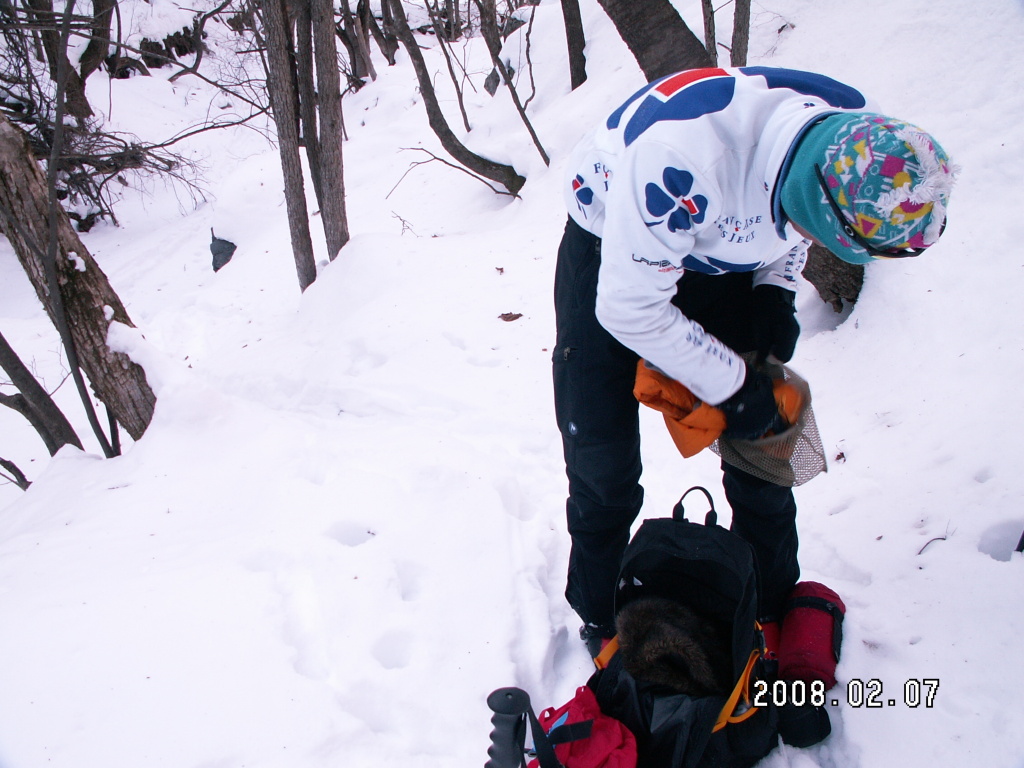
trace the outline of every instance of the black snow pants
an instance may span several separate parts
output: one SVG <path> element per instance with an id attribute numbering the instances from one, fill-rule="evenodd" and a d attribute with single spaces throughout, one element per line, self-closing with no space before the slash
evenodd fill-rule
<path id="1" fill-rule="evenodd" d="M 569 490 L 566 508 L 571 547 L 566 595 L 569 604 L 596 633 L 610 637 L 613 631 L 613 595 L 621 558 L 642 505 L 641 468 L 638 403 L 632 393 L 638 355 L 610 336 L 594 315 L 601 240 L 569 219 L 559 248 L 555 279 L 556 343 L 552 359 L 556 418 L 562 436 Z M 723 462 L 723 487 L 733 513 L 731 529 L 752 545 L 759 572 L 759 616 L 765 620 L 777 617 L 787 594 L 798 580 L 796 506 L 791 489 L 767 483 Z M 730 273 L 716 277 L 688 272 L 681 278 L 674 305 L 739 353 L 753 349 L 751 305 L 752 274 Z"/>

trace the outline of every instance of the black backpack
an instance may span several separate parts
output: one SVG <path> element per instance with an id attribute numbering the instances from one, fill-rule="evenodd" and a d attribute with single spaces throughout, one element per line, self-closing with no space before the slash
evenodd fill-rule
<path id="1" fill-rule="evenodd" d="M 638 768 L 737 768 L 754 765 L 778 744 L 779 712 L 769 696 L 755 697 L 757 681 L 773 682 L 772 664 L 763 657 L 763 636 L 756 621 L 757 577 L 750 545 L 719 525 L 710 494 L 704 488 L 691 488 L 676 505 L 671 518 L 645 520 L 629 544 L 622 561 L 615 599 L 616 616 L 635 599 L 652 597 L 668 599 L 731 629 L 730 651 L 732 694 L 696 696 L 676 692 L 657 683 L 636 679 L 623 667 L 623 653 L 603 654 L 598 664 L 607 664 L 588 680 L 603 712 L 622 721 L 637 738 Z M 702 490 L 711 506 L 703 525 L 685 520 L 683 501 L 692 490 Z"/>
<path id="2" fill-rule="evenodd" d="M 776 696 L 769 694 L 777 680 L 777 662 L 764 657 L 764 638 L 756 619 L 757 579 L 752 550 L 745 541 L 719 525 L 710 494 L 699 487 L 690 489 L 676 505 L 671 518 L 645 520 L 624 552 L 615 597 L 615 614 L 645 598 L 669 600 L 723 628 L 718 637 L 721 675 L 729 683 L 725 694 L 695 695 L 677 692 L 656 681 L 636 678 L 627 670 L 614 640 L 596 660 L 599 668 L 587 681 L 602 714 L 623 723 L 635 739 L 635 768 L 749 768 L 768 754 L 781 740 L 793 746 L 808 747 L 830 735 L 829 715 L 823 706 L 776 706 Z M 539 768 L 560 768 L 557 746 L 591 738 L 591 719 L 561 718 L 547 725 L 561 710 L 539 722 L 530 705 L 529 695 L 515 687 L 495 690 L 487 700 L 494 714 L 487 768 L 521 768 L 527 727 L 532 731 Z M 686 521 L 682 503 L 692 490 L 702 491 L 710 506 L 703 525 Z M 607 765 L 634 765 L 621 750 L 610 750 Z M 592 765 L 591 754 L 580 763 L 568 754 L 566 766 Z"/>

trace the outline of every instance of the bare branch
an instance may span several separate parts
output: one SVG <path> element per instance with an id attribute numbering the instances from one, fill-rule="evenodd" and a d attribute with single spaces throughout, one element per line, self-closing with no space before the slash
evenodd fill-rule
<path id="1" fill-rule="evenodd" d="M 417 151 L 422 152 L 430 156 L 430 160 L 414 161 L 404 173 L 396 184 L 385 197 L 386 200 L 390 196 L 412 170 L 421 165 L 436 161 L 467 174 L 472 178 L 484 184 L 494 193 L 519 198 L 517 193 L 499 189 L 491 184 L 483 177 L 473 173 L 464 167 L 457 165 L 435 155 L 424 148 L 417 147 L 401 148 L 401 151 Z"/>
<path id="2" fill-rule="evenodd" d="M 221 4 L 211 11 L 196 18 L 193 23 L 193 39 L 196 52 L 195 59 L 192 65 L 174 74 L 169 78 L 169 82 L 173 82 L 177 79 L 187 74 L 197 74 L 199 66 L 202 60 L 204 47 L 201 42 L 205 24 L 207 21 L 216 16 L 230 4 L 233 0 L 224 0 Z"/>
<path id="3" fill-rule="evenodd" d="M 23 490 L 27 490 L 31 484 L 22 471 L 10 460 L 0 457 L 0 466 L 7 472 L 0 472 L 0 477 L 16 485 Z"/>
<path id="4" fill-rule="evenodd" d="M 422 237 L 414 231 L 408 221 L 407 221 L 396 213 L 397 212 L 392 211 L 392 217 L 398 219 L 402 226 L 402 230 L 401 234 L 404 235 L 407 231 L 412 233 L 415 237 Z"/>

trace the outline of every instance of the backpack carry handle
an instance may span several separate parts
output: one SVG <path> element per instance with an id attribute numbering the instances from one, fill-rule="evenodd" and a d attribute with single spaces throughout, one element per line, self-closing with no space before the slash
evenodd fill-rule
<path id="1" fill-rule="evenodd" d="M 684 493 L 674 507 L 672 516 L 674 520 L 681 521 L 685 521 L 686 519 L 683 503 L 687 495 L 696 490 L 702 492 L 706 498 L 710 508 L 705 517 L 705 525 L 712 526 L 717 524 L 717 514 L 712 496 L 704 487 L 698 486 L 693 486 Z"/>

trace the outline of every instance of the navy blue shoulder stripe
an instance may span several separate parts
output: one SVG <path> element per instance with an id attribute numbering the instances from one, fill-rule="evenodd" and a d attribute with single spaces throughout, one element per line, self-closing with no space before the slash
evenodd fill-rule
<path id="1" fill-rule="evenodd" d="M 606 125 L 610 131 L 618 128 L 625 112 L 638 100 L 644 99 L 625 127 L 623 138 L 627 147 L 656 122 L 691 120 L 726 109 L 733 97 L 736 85 L 733 74 L 718 67 L 680 72 L 646 85 L 635 93 L 608 117 Z M 786 89 L 822 100 L 832 107 L 844 109 L 860 109 L 866 106 L 866 98 L 856 89 L 821 74 L 791 69 L 767 67 L 741 67 L 738 71 L 746 77 L 762 77 L 769 89 Z"/>
<path id="2" fill-rule="evenodd" d="M 823 100 L 831 106 L 844 109 L 860 109 L 866 106 L 866 99 L 859 91 L 824 75 L 804 71 L 769 67 L 743 67 L 739 70 L 747 76 L 763 76 L 769 88 L 786 88 L 805 95 L 817 97 Z"/>

